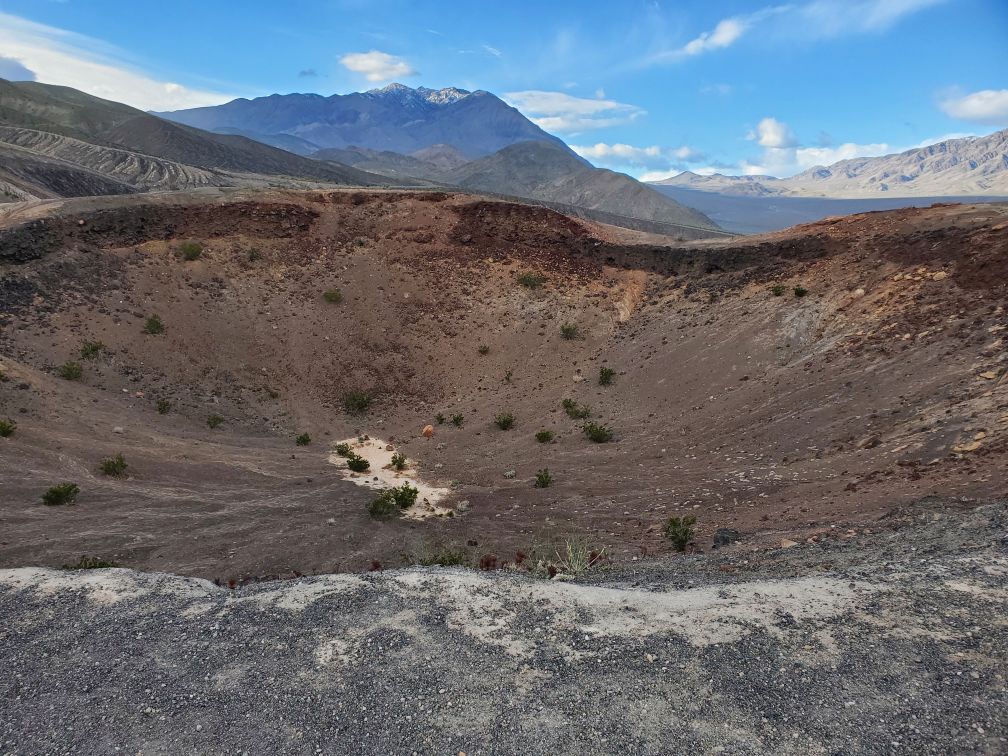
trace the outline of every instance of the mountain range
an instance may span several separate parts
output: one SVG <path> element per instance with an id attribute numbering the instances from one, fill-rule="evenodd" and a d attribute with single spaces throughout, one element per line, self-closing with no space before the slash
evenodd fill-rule
<path id="1" fill-rule="evenodd" d="M 770 176 L 731 176 L 720 174 L 702 176 L 688 171 L 653 184 L 738 196 L 773 196 L 845 198 L 1008 195 L 1008 128 L 985 136 L 952 139 L 894 154 L 843 160 L 828 166 L 816 166 L 789 178 L 777 178 Z"/>

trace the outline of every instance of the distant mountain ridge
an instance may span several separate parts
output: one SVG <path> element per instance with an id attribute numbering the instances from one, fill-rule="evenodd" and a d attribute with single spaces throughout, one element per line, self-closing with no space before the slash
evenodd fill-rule
<path id="1" fill-rule="evenodd" d="M 884 156 L 847 159 L 828 166 L 816 166 L 792 177 L 781 179 L 768 176 L 729 176 L 718 174 L 704 177 L 688 171 L 653 184 L 733 195 L 770 195 L 845 199 L 883 197 L 1008 195 L 1008 128 L 985 136 L 945 140 L 934 144 Z"/>

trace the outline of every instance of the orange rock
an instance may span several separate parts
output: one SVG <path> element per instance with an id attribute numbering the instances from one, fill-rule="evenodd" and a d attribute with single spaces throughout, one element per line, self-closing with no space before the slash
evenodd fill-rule
<path id="1" fill-rule="evenodd" d="M 430 438 L 434 435 L 434 429 L 432 425 L 428 424 L 423 428 L 422 435 L 423 437 Z"/>

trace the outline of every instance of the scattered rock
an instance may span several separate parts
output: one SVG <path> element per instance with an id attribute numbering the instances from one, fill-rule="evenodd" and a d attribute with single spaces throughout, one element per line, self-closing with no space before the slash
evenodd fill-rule
<path id="1" fill-rule="evenodd" d="M 516 471 L 514 470 L 508 470 L 503 473 L 505 479 L 514 479 L 516 476 Z"/>
<path id="2" fill-rule="evenodd" d="M 426 438 L 431 438 L 434 434 L 434 429 L 432 425 L 428 424 L 423 428 L 422 432 L 422 436 Z"/>
<path id="3" fill-rule="evenodd" d="M 781 539 L 781 548 L 785 549 L 794 547 L 799 545 L 797 542 L 789 539 Z"/>

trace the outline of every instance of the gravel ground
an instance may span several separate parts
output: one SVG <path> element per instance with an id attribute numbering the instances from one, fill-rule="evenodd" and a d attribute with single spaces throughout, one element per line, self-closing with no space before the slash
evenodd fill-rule
<path id="1" fill-rule="evenodd" d="M 0 753 L 11 754 L 201 753 L 524 754 L 552 753 L 1003 753 L 1008 751 L 1006 620 L 1008 616 L 1008 506 L 1003 502 L 965 509 L 932 502 L 899 513 L 883 531 L 766 552 L 719 552 L 592 574 L 579 583 L 535 581 L 523 575 L 434 568 L 306 578 L 227 590 L 203 580 L 120 569 L 68 572 L 31 568 L 0 571 Z"/>

